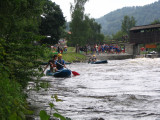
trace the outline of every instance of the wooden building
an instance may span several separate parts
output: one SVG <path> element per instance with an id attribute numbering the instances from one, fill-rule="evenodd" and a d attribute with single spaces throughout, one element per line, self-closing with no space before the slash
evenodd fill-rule
<path id="1" fill-rule="evenodd" d="M 151 25 L 137 26 L 130 29 L 130 43 L 139 44 L 147 44 L 156 43 L 160 43 L 160 24 L 153 24 L 155 25 Z"/>

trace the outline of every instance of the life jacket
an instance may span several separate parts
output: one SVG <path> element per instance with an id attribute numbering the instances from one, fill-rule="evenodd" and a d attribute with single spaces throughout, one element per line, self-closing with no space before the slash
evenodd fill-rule
<path id="1" fill-rule="evenodd" d="M 96 57 L 92 57 L 92 61 L 96 61 Z"/>
<path id="2" fill-rule="evenodd" d="M 63 64 L 64 66 L 65 62 L 64 60 L 57 60 L 56 62 L 56 66 L 58 70 L 63 69 Z"/>

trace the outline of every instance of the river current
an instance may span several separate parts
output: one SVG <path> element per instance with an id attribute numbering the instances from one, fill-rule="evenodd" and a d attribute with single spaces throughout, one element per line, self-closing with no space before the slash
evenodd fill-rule
<path id="1" fill-rule="evenodd" d="M 81 75 L 69 78 L 58 78 L 50 77 L 46 76 L 41 78 L 41 81 L 48 82 L 51 86 L 47 89 L 49 90 L 41 89 L 38 91 L 33 90 L 29 90 L 28 95 L 28 100 L 33 108 L 35 108 L 36 114 L 34 119 L 39 120 L 38 116 L 37 116 L 40 110 L 45 110 L 50 112 L 50 108 L 48 104 L 53 101 L 51 96 L 57 94 L 59 98 L 63 100 L 62 102 L 53 102 L 58 111 L 63 115 L 72 119 L 73 120 L 91 120 L 97 118 L 102 118 L 105 120 L 160 120 L 160 58 L 151 59 L 149 58 L 137 58 L 139 59 L 115 60 L 108 60 L 108 64 L 96 64 L 80 63 L 76 63 L 66 66 L 70 69 L 79 73 Z M 33 82 L 30 82 L 28 88 L 32 88 Z"/>

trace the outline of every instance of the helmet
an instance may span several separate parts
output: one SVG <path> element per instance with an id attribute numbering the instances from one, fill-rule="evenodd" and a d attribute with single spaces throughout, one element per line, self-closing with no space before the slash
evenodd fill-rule
<path id="1" fill-rule="evenodd" d="M 95 57 L 95 55 L 92 56 Z"/>
<path id="2" fill-rule="evenodd" d="M 58 54 L 58 57 L 61 57 L 62 55 L 63 54 Z"/>

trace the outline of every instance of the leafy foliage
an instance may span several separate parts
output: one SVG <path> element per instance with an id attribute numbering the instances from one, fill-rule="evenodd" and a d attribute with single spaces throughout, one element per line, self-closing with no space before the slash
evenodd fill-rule
<path id="1" fill-rule="evenodd" d="M 112 38 L 115 40 L 121 40 L 122 38 L 125 34 L 124 32 L 120 31 L 116 32 L 118 33 L 112 35 Z"/>
<path id="2" fill-rule="evenodd" d="M 160 19 L 157 19 L 152 22 L 150 23 L 153 24 L 160 24 Z"/>
<path id="3" fill-rule="evenodd" d="M 54 104 L 53 103 L 54 99 L 56 102 L 59 102 L 63 100 L 59 99 L 57 95 L 52 96 L 54 95 L 51 96 L 51 97 L 53 101 L 49 103 L 50 109 L 50 114 L 48 115 L 46 111 L 42 110 L 40 111 L 39 116 L 40 114 L 40 119 L 43 120 L 49 120 L 51 118 L 59 118 L 61 120 L 72 120 L 69 118 L 65 117 L 58 113 L 58 110 L 56 109 Z M 54 110 L 54 111 L 51 110 L 55 109 Z M 53 115 L 52 113 L 53 111 Z"/>
<path id="4" fill-rule="evenodd" d="M 54 113 L 53 116 L 57 118 L 60 118 L 60 120 L 66 120 L 66 118 L 61 115 L 57 113 Z"/>
<path id="5" fill-rule="evenodd" d="M 17 119 L 15 118 L 22 118 L 20 119 L 24 118 L 24 117 L 23 113 L 20 112 L 25 110 L 24 106 L 23 108 L 24 102 L 24 97 L 22 93 L 21 92 L 20 86 L 16 81 L 12 79 L 13 80 L 10 80 L 9 75 L 9 71 L 8 67 L 4 66 L 1 63 L 0 66 L 0 91 L 1 89 L 0 96 L 0 119 L 4 119 L 9 118 L 9 119 L 13 118 Z"/>
<path id="6" fill-rule="evenodd" d="M 74 46 L 76 45 L 83 46 L 87 44 L 93 44 L 103 42 L 104 37 L 103 34 L 100 34 L 101 26 L 101 25 L 96 22 L 95 21 L 94 19 L 90 19 L 89 16 L 85 15 L 84 12 L 84 6 L 87 1 L 88 0 L 76 0 L 75 2 L 75 6 L 71 5 L 72 19 L 71 23 L 70 24 L 71 37 L 68 42 L 70 45 Z"/>
<path id="7" fill-rule="evenodd" d="M 134 17 L 132 16 L 133 17 L 125 16 L 124 17 L 124 18 L 122 22 L 121 29 L 122 32 L 128 36 L 129 36 L 129 30 L 136 25 L 136 22 Z"/>
<path id="8" fill-rule="evenodd" d="M 65 23 L 65 19 L 61 10 L 58 5 L 57 6 L 55 2 L 52 2 L 48 0 L 46 0 L 45 4 L 43 8 L 43 12 L 41 19 L 41 24 L 39 28 L 40 28 L 40 34 L 44 36 L 46 36 L 46 38 L 41 41 L 41 43 L 52 44 L 58 43 L 57 42 L 60 38 L 63 31 L 63 28 Z"/>
<path id="9" fill-rule="evenodd" d="M 47 114 L 46 111 L 42 110 L 40 112 L 40 116 L 41 120 L 49 120 L 50 119 L 50 115 Z"/>
<path id="10" fill-rule="evenodd" d="M 157 45 L 157 48 L 149 48 L 148 51 L 155 51 L 159 53 L 160 53 L 160 43 L 155 44 Z"/>
<path id="11" fill-rule="evenodd" d="M 88 0 L 75 0 L 74 3 L 75 1 L 74 5 L 71 5 L 72 20 L 70 24 L 71 38 L 71 40 L 70 44 L 74 46 L 78 44 L 80 45 L 84 45 L 85 43 L 85 39 L 84 35 L 86 31 L 87 26 L 85 24 L 83 20 L 84 20 L 84 6 L 87 1 Z"/>
<path id="12" fill-rule="evenodd" d="M 87 29 L 85 32 L 86 33 L 86 37 L 85 40 L 86 38 L 86 43 L 84 44 L 90 44 L 103 43 L 104 38 L 103 34 L 100 33 L 101 29 L 101 25 L 94 21 L 96 20 L 92 18 L 90 18 L 87 16 L 85 16 L 85 18 L 84 22 L 86 23 Z"/>
<path id="13" fill-rule="evenodd" d="M 2 1 L 1 0 L 0 9 L 0 64 L 0 101 L 0 119 L 9 119 L 14 120 L 14 119 L 18 120 L 25 119 L 25 113 L 27 108 L 25 100 L 25 96 L 23 92 L 22 92 L 31 78 L 39 76 L 39 73 L 35 69 L 39 67 L 39 62 L 37 61 L 43 49 L 39 46 L 35 45 L 35 42 L 39 41 L 43 37 L 38 34 L 38 28 L 40 21 L 40 15 L 42 12 L 42 7 L 45 0 L 11 0 L 6 0 Z"/>
<path id="14" fill-rule="evenodd" d="M 112 36 L 108 35 L 106 35 L 104 39 L 104 42 L 108 44 L 110 44 L 111 40 L 112 40 Z"/>

